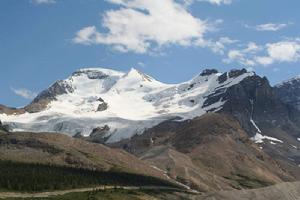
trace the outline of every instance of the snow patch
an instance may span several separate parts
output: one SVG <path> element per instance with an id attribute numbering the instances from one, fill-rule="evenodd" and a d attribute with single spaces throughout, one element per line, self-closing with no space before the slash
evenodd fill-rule
<path id="1" fill-rule="evenodd" d="M 256 128 L 258 133 L 261 133 L 261 131 L 252 118 L 251 120 L 250 118 L 250 121 L 255 128 Z"/>
<path id="2" fill-rule="evenodd" d="M 270 144 L 273 144 L 275 142 L 279 143 L 283 143 L 283 141 L 273 137 L 265 136 L 259 133 L 256 133 L 256 135 L 250 139 L 252 140 L 256 143 L 261 143 L 265 142 L 262 140 L 270 140 L 272 142 L 274 142 Z"/>

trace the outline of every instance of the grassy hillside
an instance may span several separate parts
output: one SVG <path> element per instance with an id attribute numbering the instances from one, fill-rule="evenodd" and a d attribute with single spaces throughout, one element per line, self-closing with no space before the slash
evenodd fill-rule
<path id="1" fill-rule="evenodd" d="M 0 161 L 0 167 L 1 171 L 0 176 L 0 190 L 5 191 L 24 191 L 29 192 L 58 190 L 67 189 L 98 186 L 100 185 L 121 186 L 149 186 L 153 185 L 158 186 L 173 186 L 173 185 L 163 180 L 157 178 L 129 173 L 114 171 L 96 171 L 85 169 L 65 167 L 63 166 L 55 166 L 39 164 L 31 164 L 6 161 Z"/>
<path id="2" fill-rule="evenodd" d="M 99 171 L 106 171 L 118 169 L 120 171 L 157 177 L 164 179 L 167 179 L 162 172 L 153 168 L 147 163 L 140 160 L 136 157 L 124 151 L 110 148 L 100 144 L 94 144 L 78 139 L 72 138 L 63 134 L 47 133 L 23 133 L 19 132 L 17 133 L 0 134 L 0 159 L 14 161 L 14 162 L 47 164 L 77 168 L 83 168 L 92 170 L 96 169 Z"/>

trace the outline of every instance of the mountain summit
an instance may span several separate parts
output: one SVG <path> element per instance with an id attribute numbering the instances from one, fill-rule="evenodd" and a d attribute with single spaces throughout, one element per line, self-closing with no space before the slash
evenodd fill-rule
<path id="1" fill-rule="evenodd" d="M 256 75 L 252 72 L 248 72 L 245 70 L 233 70 L 227 73 L 219 73 L 215 70 L 205 70 L 200 74 L 188 81 L 177 84 L 167 84 L 160 82 L 149 76 L 133 68 L 127 73 L 101 68 L 87 68 L 75 71 L 69 78 L 62 80 L 56 82 L 47 89 L 43 91 L 33 100 L 31 104 L 21 109 L 12 109 L 4 107 L 0 108 L 0 118 L 4 123 L 9 125 L 12 130 L 22 130 L 38 132 L 42 131 L 47 132 L 63 132 L 72 135 L 81 135 L 88 136 L 95 128 L 107 126 L 110 127 L 103 136 L 108 143 L 115 142 L 131 137 L 136 134 L 142 134 L 144 130 L 152 127 L 166 120 L 173 119 L 191 119 L 211 111 L 219 111 L 225 103 L 225 99 L 215 97 L 222 94 L 229 88 L 239 83 L 244 79 Z"/>

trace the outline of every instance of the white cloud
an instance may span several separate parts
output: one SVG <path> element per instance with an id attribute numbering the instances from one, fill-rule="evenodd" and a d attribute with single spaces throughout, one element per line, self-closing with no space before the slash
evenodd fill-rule
<path id="1" fill-rule="evenodd" d="M 242 25 L 246 28 L 253 29 L 257 31 L 270 31 L 274 32 L 279 31 L 291 25 L 293 25 L 293 23 L 291 22 L 287 23 L 271 23 L 261 24 L 253 26 L 246 24 Z"/>
<path id="2" fill-rule="evenodd" d="M 265 66 L 273 64 L 274 60 L 271 58 L 267 56 L 258 56 L 253 59 L 257 62 L 257 63 Z"/>
<path id="3" fill-rule="evenodd" d="M 218 5 L 227 4 L 227 5 L 232 3 L 232 0 L 197 0 L 200 1 L 204 1 L 208 2 L 212 4 Z"/>
<path id="4" fill-rule="evenodd" d="M 39 4 L 51 4 L 56 3 L 56 0 L 31 0 L 32 3 Z"/>
<path id="5" fill-rule="evenodd" d="M 289 39 L 273 43 L 268 43 L 264 45 L 259 46 L 254 43 L 249 43 L 247 47 L 239 49 L 230 50 L 227 55 L 227 58 L 223 60 L 226 63 L 236 62 L 241 64 L 250 66 L 259 65 L 267 66 L 277 62 L 277 63 L 284 62 L 296 62 L 300 61 L 300 39 L 297 38 L 293 39 Z"/>
<path id="6" fill-rule="evenodd" d="M 229 50 L 227 54 L 227 58 L 223 59 L 223 62 L 227 63 L 236 62 L 246 66 L 253 66 L 255 65 L 255 61 L 252 59 L 250 58 L 253 57 L 258 52 L 262 49 L 262 47 L 253 42 L 249 42 L 245 48 L 241 49 L 239 49 Z"/>
<path id="7" fill-rule="evenodd" d="M 188 11 L 185 5 L 174 0 L 119 0 L 106 0 L 109 2 L 118 5 L 118 9 L 106 11 L 102 17 L 102 25 L 107 31 L 98 31 L 95 26 L 90 26 L 83 28 L 77 32 L 73 42 L 81 44 L 102 44 L 111 46 L 118 51 L 125 52 L 145 53 L 150 51 L 155 48 L 158 48 L 174 44 L 182 46 L 191 46 L 195 40 L 204 40 L 204 34 L 210 31 L 210 25 L 205 21 L 195 17 L 191 14 Z"/>
<path id="8" fill-rule="evenodd" d="M 263 24 L 255 26 L 255 29 L 258 31 L 278 31 L 288 26 L 288 24 L 280 23 L 282 24 L 268 23 L 267 24 Z"/>
<path id="9" fill-rule="evenodd" d="M 11 90 L 17 95 L 22 97 L 26 99 L 30 99 L 30 100 L 35 98 L 37 95 L 38 94 L 34 92 L 27 89 L 22 88 L 16 89 L 11 87 Z"/>
<path id="10" fill-rule="evenodd" d="M 300 56 L 300 42 L 298 41 L 282 41 L 282 42 L 267 44 L 267 50 L 269 57 L 276 61 L 278 61 L 285 62 L 283 61 L 290 62 L 294 62 L 298 60 Z"/>
<path id="11" fill-rule="evenodd" d="M 226 37 L 222 37 L 215 41 L 212 40 L 208 40 L 200 39 L 195 42 L 195 45 L 202 47 L 205 47 L 210 49 L 215 53 L 220 54 L 218 55 L 222 55 L 224 54 L 226 49 L 227 49 L 227 46 L 235 43 L 239 41 L 235 40 L 234 40 L 230 38 Z"/>

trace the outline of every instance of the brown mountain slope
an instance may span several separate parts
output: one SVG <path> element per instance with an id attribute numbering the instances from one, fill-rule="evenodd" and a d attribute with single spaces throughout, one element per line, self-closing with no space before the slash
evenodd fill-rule
<path id="1" fill-rule="evenodd" d="M 150 161 L 155 165 L 164 170 L 170 176 L 186 184 L 203 191 L 229 189 L 256 188 L 294 179 L 290 174 L 282 169 L 271 157 L 266 154 L 255 144 L 251 141 L 245 131 L 240 127 L 239 123 L 228 115 L 218 114 L 206 114 L 205 116 L 182 122 L 165 122 L 149 130 L 144 134 L 140 136 L 136 136 L 129 141 L 124 141 L 116 145 L 122 147 L 128 151 L 135 154 L 144 160 Z"/>
<path id="2" fill-rule="evenodd" d="M 251 199 L 260 200 L 298 200 L 300 197 L 300 182 L 292 182 L 290 183 L 283 183 L 277 184 L 273 186 L 262 188 L 252 190 L 230 191 L 223 191 L 206 195 L 203 197 L 195 198 L 193 199 L 204 200 L 247 200 Z"/>
<path id="3" fill-rule="evenodd" d="M 162 200 L 183 200 L 181 199 L 190 200 L 300 200 L 300 182 L 290 182 L 288 183 L 281 183 L 271 186 L 257 189 L 243 190 L 222 191 L 210 192 L 200 195 L 192 195 L 180 193 L 176 193 L 164 195 L 157 195 L 158 198 Z"/>
<path id="4" fill-rule="evenodd" d="M 100 144 L 93 144 L 79 139 L 75 139 L 61 134 L 39 133 L 25 133 L 20 132 L 16 133 L 0 134 L 0 160 L 8 160 L 32 163 L 52 164 L 92 169 L 105 170 L 109 170 L 111 169 L 148 175 L 154 176 L 162 178 L 166 178 L 162 172 L 151 167 L 147 164 L 132 155 L 131 155 L 124 151 L 110 148 Z"/>

